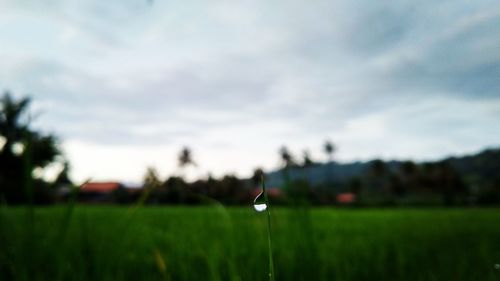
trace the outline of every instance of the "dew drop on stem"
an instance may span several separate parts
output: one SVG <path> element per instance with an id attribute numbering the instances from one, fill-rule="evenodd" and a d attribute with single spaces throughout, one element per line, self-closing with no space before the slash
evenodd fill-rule
<path id="1" fill-rule="evenodd" d="M 255 210 L 259 212 L 265 211 L 267 208 L 267 204 L 266 204 L 263 192 L 261 192 L 255 199 L 253 205 Z"/>

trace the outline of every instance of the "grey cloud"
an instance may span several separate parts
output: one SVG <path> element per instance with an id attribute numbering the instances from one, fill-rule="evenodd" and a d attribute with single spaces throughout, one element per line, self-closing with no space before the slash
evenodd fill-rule
<path id="1" fill-rule="evenodd" d="M 22 85 L 22 87 L 31 89 L 35 102 L 50 106 L 43 109 L 42 124 L 53 124 L 49 128 L 69 138 L 76 138 L 108 143 L 138 143 L 143 139 L 145 143 L 158 142 L 164 143 L 180 136 L 192 136 L 199 131 L 235 122 L 242 122 L 253 115 L 248 110 L 265 101 L 270 81 L 262 78 L 247 79 L 243 76 L 235 75 L 236 70 L 231 73 L 231 66 L 216 66 L 222 68 L 216 70 L 234 78 L 227 80 L 223 75 L 220 79 L 210 80 L 202 79 L 195 69 L 170 69 L 153 76 L 160 77 L 157 81 L 148 79 L 148 73 L 116 78 L 127 80 L 131 87 L 118 88 L 110 82 L 109 77 L 102 77 L 80 71 L 60 64 L 34 60 L 28 63 L 10 77 L 11 85 Z M 130 128 L 146 126 L 160 122 L 173 125 L 170 129 L 159 128 L 154 137 L 145 137 Z"/>
<path id="2" fill-rule="evenodd" d="M 20 85 L 34 95 L 38 102 L 52 105 L 43 118 L 43 124 L 55 124 L 63 136 L 105 143 L 136 143 L 167 142 L 180 138 L 198 138 L 206 131 L 227 126 L 274 122 L 291 126 L 284 129 L 276 129 L 281 136 L 296 136 L 311 134 L 320 137 L 333 134 L 351 119 L 400 107 L 409 110 L 413 104 L 436 95 L 492 98 L 498 95 L 500 71 L 498 16 L 493 15 L 475 20 L 468 20 L 487 10 L 489 1 L 481 2 L 472 10 L 466 2 L 396 2 L 392 1 L 356 3 L 319 1 L 306 6 L 300 1 L 293 2 L 288 6 L 280 8 L 281 15 L 253 6 L 260 22 L 238 22 L 234 19 L 216 23 L 213 18 L 194 20 L 194 33 L 190 33 L 189 19 L 181 20 L 182 30 L 177 34 L 149 38 L 160 49 L 165 46 L 166 52 L 176 52 L 176 48 L 168 49 L 170 45 L 193 45 L 195 54 L 182 54 L 190 59 L 169 63 L 166 55 L 149 69 L 125 69 L 119 74 L 111 69 L 98 74 L 78 66 L 36 59 L 15 73 L 4 76 L 5 85 Z M 142 31 L 157 27 L 159 36 L 168 27 L 172 30 L 177 27 L 174 20 L 164 21 L 154 17 L 149 21 L 138 16 L 147 11 L 137 2 L 128 1 L 123 5 L 103 3 L 66 6 L 61 12 L 65 17 L 75 15 L 73 23 L 99 40 L 109 37 L 110 54 L 125 55 L 121 51 L 135 45 L 134 38 L 140 41 Z M 132 49 L 126 54 L 140 57 L 145 54 Z M 271 38 L 270 44 L 258 44 L 267 37 Z M 190 10 L 183 6 L 182 15 L 189 15 Z M 157 132 L 147 128 L 159 123 Z M 256 50 L 245 44 L 255 41 Z M 202 16 L 201 7 L 192 13 Z M 175 10 L 169 10 L 169 16 L 175 15 Z M 73 7 L 83 7 L 83 13 Z M 467 24 L 457 24 L 461 20 Z M 458 126 L 452 122 L 448 126 Z"/>
<path id="3" fill-rule="evenodd" d="M 324 26 L 311 32 L 305 32 L 297 35 L 300 39 L 292 51 L 297 56 L 302 56 L 316 62 L 316 66 L 331 72 L 332 78 L 343 74 L 335 71 L 344 68 L 346 72 L 353 71 L 351 78 L 347 83 L 362 83 L 366 85 L 365 92 L 385 87 L 383 95 L 413 93 L 424 95 L 428 92 L 435 93 L 439 91 L 444 95 L 456 94 L 464 96 L 479 95 L 485 97 L 497 96 L 500 80 L 499 66 L 500 62 L 500 35 L 498 27 L 500 23 L 500 10 L 494 8 L 492 1 L 482 1 L 474 5 L 461 1 L 451 1 L 436 3 L 432 1 L 426 1 L 416 4 L 407 2 L 381 1 L 375 3 L 344 3 L 336 8 L 344 13 L 332 12 L 332 16 L 338 16 L 333 20 L 326 19 L 326 15 L 320 13 Z M 372 62 L 382 59 L 389 61 L 373 68 Z M 335 29 L 328 25 L 336 25 Z"/>
<path id="4" fill-rule="evenodd" d="M 500 95 L 500 52 L 498 48 L 500 44 L 500 32 L 497 27 L 500 23 L 500 12 L 498 16 L 466 32 L 457 34 L 451 38 L 437 42 L 422 52 L 421 57 L 408 61 L 402 60 L 400 64 L 387 74 L 391 79 L 402 87 L 421 88 L 425 91 L 438 89 L 444 92 L 474 97 L 479 96 L 487 97 Z M 494 41 L 489 44 L 484 44 L 488 41 Z"/>

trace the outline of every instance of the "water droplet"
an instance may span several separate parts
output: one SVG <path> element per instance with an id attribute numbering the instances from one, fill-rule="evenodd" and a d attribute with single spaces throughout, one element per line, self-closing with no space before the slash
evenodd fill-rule
<path id="1" fill-rule="evenodd" d="M 495 264 L 494 267 L 496 270 L 500 270 L 500 264 Z"/>
<path id="2" fill-rule="evenodd" d="M 261 212 L 267 209 L 267 205 L 265 202 L 265 200 L 263 192 L 262 192 L 255 198 L 254 202 L 254 206 L 253 204 L 255 210 L 259 212 Z"/>
<path id="3" fill-rule="evenodd" d="M 254 204 L 254 209 L 259 212 L 261 212 L 267 209 L 267 205 L 265 204 Z"/>

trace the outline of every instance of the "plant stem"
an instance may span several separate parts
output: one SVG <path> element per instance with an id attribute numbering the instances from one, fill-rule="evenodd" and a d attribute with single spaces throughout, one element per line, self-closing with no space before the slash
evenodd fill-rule
<path id="1" fill-rule="evenodd" d="M 266 191 L 264 176 L 262 174 L 262 188 L 264 196 L 266 206 L 268 207 L 266 208 L 267 214 L 267 221 L 268 239 L 268 243 L 269 265 L 269 279 L 270 281 L 274 281 L 274 275 L 275 277 L 274 268 L 274 263 L 272 247 L 272 237 L 271 224 L 270 205 L 267 192 Z"/>

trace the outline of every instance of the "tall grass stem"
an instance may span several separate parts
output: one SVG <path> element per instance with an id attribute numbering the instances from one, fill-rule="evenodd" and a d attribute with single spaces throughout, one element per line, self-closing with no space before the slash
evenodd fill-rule
<path id="1" fill-rule="evenodd" d="M 264 197 L 265 203 L 267 207 L 266 209 L 267 215 L 267 220 L 268 242 L 268 246 L 269 266 L 269 280 L 271 281 L 275 281 L 274 263 L 272 245 L 272 239 L 271 222 L 270 205 L 268 195 L 266 189 L 264 176 L 262 174 L 261 178 L 262 184 L 262 190 Z"/>

